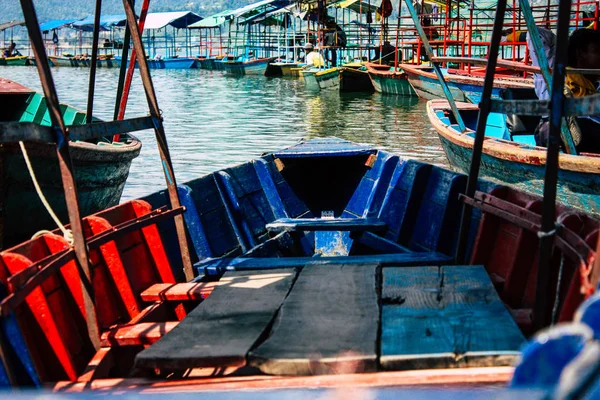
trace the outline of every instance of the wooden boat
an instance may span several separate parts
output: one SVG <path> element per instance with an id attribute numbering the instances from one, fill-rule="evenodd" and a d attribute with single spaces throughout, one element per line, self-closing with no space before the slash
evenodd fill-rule
<path id="1" fill-rule="evenodd" d="M 197 59 L 198 64 L 200 69 L 211 70 L 215 70 L 216 68 L 215 62 L 215 58 L 203 57 Z"/>
<path id="2" fill-rule="evenodd" d="M 510 184 L 517 184 L 526 191 L 540 195 L 542 194 L 546 154 L 546 148 L 536 146 L 533 134 L 511 135 L 506 125 L 504 114 L 490 114 L 486 132 L 487 137 L 483 146 L 481 173 L 486 177 Z M 583 154 L 578 155 L 560 154 L 559 186 L 558 195 L 560 201 L 582 211 L 600 215 L 600 158 L 595 154 Z M 433 100 L 427 103 L 428 116 L 440 139 L 449 162 L 455 169 L 468 172 L 474 140 L 473 133 L 475 127 L 478 110 L 476 105 L 464 103 L 456 103 L 468 129 L 466 133 L 460 133 L 453 121 L 447 100 Z"/>
<path id="3" fill-rule="evenodd" d="M 352 92 L 359 91 L 373 92 L 374 88 L 367 70 L 362 63 L 349 63 L 344 65 L 339 69 L 340 89 L 342 91 L 348 91 Z"/>
<path id="4" fill-rule="evenodd" d="M 323 90 L 339 90 L 340 81 L 339 74 L 339 70 L 337 67 L 325 69 L 321 68 L 312 67 L 301 70 L 301 73 L 305 83 L 305 87 L 310 90 L 316 91 Z"/>
<path id="5" fill-rule="evenodd" d="M 280 61 L 275 61 L 269 63 L 265 72 L 265 76 L 294 76 L 292 69 L 301 68 L 304 64 L 294 62 Z"/>
<path id="6" fill-rule="evenodd" d="M 28 61 L 28 57 L 26 56 L 14 56 L 12 57 L 1 57 L 0 60 L 0 66 L 4 65 L 7 66 L 22 66 L 27 65 Z"/>
<path id="7" fill-rule="evenodd" d="M 54 56 L 48 56 L 49 61 L 51 66 L 60 67 L 90 67 L 91 61 L 90 57 Z M 97 67 L 102 68 L 116 68 L 120 66 L 120 60 L 116 58 L 105 58 L 101 59 L 99 58 L 96 62 Z"/>
<path id="8" fill-rule="evenodd" d="M 264 75 L 268 65 L 275 58 L 259 58 L 261 59 L 246 60 L 240 59 L 223 61 L 222 65 L 223 69 L 227 74 L 238 75 Z"/>
<path id="9" fill-rule="evenodd" d="M 134 136 L 124 135 L 118 143 L 111 143 L 112 138 L 90 142 L 73 142 L 70 146 L 73 163 L 76 169 L 76 179 L 82 213 L 91 214 L 118 204 L 127 178 L 132 160 L 139 155 L 141 144 Z M 18 145 L 4 143 L 0 153 L 3 172 L 1 197 L 2 205 L 2 236 L 4 248 L 27 239 L 40 230 L 55 228 L 55 224 L 44 208 L 34 188 L 20 149 Z M 0 116 L 0 122 L 20 121 L 50 126 L 50 119 L 45 98 L 32 90 L 12 81 L 0 78 L 0 100 L 3 106 Z M 62 222 L 67 221 L 67 211 L 55 146 L 48 144 L 28 144 L 27 149 L 38 181 L 46 197 Z M 63 117 L 67 125 L 85 124 L 85 114 L 67 105 L 62 105 Z"/>
<path id="10" fill-rule="evenodd" d="M 7 289 L 1 302 L 4 358 L 0 372 L 10 372 L 17 384 L 48 385 L 57 391 L 120 390 L 151 392 L 359 386 L 430 387 L 497 385 L 510 380 L 525 334 L 531 333 L 531 314 L 537 303 L 534 287 L 541 198 L 482 180 L 473 199 L 462 197 L 467 176 L 418 161 L 404 159 L 373 147 L 331 138 L 312 140 L 182 184 L 178 189 L 183 207 L 171 211 L 167 193 L 163 191 L 101 211 L 83 220 L 92 266 L 93 305 L 84 305 L 79 271 L 73 260 L 73 251 L 61 236 L 48 233 L 0 253 L 0 279 Z M 590 290 L 589 274 L 581 274 L 594 256 L 600 221 L 559 204 L 556 211 L 563 224 L 553 250 L 557 254 L 548 278 L 559 292 L 547 294 L 558 303 L 547 302 L 560 321 L 568 321 Z M 185 283 L 172 218 L 183 212 L 196 278 Z M 456 265 L 453 259 L 463 200 L 474 206 L 467 258 Z M 96 314 L 100 333 L 91 340 L 85 319 Z"/>
<path id="11" fill-rule="evenodd" d="M 406 73 L 410 83 L 419 97 L 428 100 L 445 98 L 444 92 L 431 66 L 402 64 L 399 67 Z M 484 80 L 483 76 L 477 76 L 465 74 L 449 73 L 445 73 L 444 76 L 456 101 L 479 104 Z M 518 89 L 534 89 L 533 80 L 524 78 L 503 76 L 494 80 L 493 97 L 498 98 L 501 90 L 513 88 Z"/>
<path id="12" fill-rule="evenodd" d="M 393 67 L 374 63 L 367 63 L 366 67 L 373 86 L 376 91 L 381 93 L 414 97 L 418 96 L 408 80 L 407 74 L 401 70 L 395 71 Z"/>
<path id="13" fill-rule="evenodd" d="M 148 67 L 152 69 L 189 69 L 193 68 L 197 61 L 193 58 L 181 57 L 174 58 L 154 59 L 148 59 Z M 122 57 L 118 56 L 114 58 L 118 64 L 116 65 L 120 65 L 121 59 Z M 138 67 L 138 63 L 136 61 L 136 68 Z"/>

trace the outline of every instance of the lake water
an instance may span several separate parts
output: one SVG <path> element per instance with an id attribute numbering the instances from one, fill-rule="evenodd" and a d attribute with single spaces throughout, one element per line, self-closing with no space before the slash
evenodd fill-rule
<path id="1" fill-rule="evenodd" d="M 336 91 L 317 93 L 306 91 L 301 80 L 247 76 L 243 77 L 229 77 L 217 71 L 191 70 L 153 70 L 152 75 L 160 107 L 162 111 L 176 176 L 180 183 L 222 168 L 247 161 L 264 153 L 292 145 L 302 138 L 328 137 L 332 136 L 363 143 L 369 143 L 406 157 L 446 166 L 447 162 L 439 141 L 426 116 L 425 102 L 416 99 L 376 94 L 341 94 Z M 122 200 L 136 198 L 165 187 L 153 130 L 134 133 L 144 142 L 141 154 L 132 164 L 129 177 Z M 82 110 L 86 110 L 89 68 L 52 68 L 60 101 Z M 112 120 L 119 69 L 99 69 L 97 79 L 94 115 L 102 119 Z M 11 79 L 39 91 L 41 87 L 36 67 L 4 67 L 0 68 L 0 77 Z M 139 76 L 136 72 L 128 107 L 127 117 L 147 115 L 147 104 Z"/>

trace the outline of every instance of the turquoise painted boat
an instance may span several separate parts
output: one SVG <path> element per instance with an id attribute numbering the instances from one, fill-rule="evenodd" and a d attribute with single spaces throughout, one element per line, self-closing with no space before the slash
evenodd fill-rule
<path id="1" fill-rule="evenodd" d="M 535 146 L 535 140 L 532 134 L 511 135 L 506 123 L 506 118 L 504 114 L 491 113 L 488 119 L 482 157 L 481 174 L 496 181 L 516 185 L 523 190 L 542 196 L 546 154 L 546 148 Z M 572 155 L 561 153 L 559 159 L 559 189 L 557 194 L 559 201 L 570 206 L 600 216 L 600 157 L 590 154 Z M 477 115 L 479 110 L 477 105 L 465 103 L 456 104 L 468 130 L 462 134 L 453 119 L 448 102 L 444 100 L 431 100 L 427 105 L 428 116 L 440 139 L 449 162 L 452 167 L 464 172 L 468 172 L 472 153 Z"/>
<path id="2" fill-rule="evenodd" d="M 243 58 L 238 58 L 234 60 L 227 60 L 222 62 L 222 66 L 225 73 L 233 75 L 265 75 L 265 72 L 270 62 L 274 60 L 274 58 L 263 58 L 257 59 L 247 60 Z"/>
<path id="3" fill-rule="evenodd" d="M 141 142 L 132 135 L 123 135 L 118 143 L 112 143 L 112 138 L 105 138 L 92 142 L 71 142 L 70 153 L 73 161 L 82 215 L 87 215 L 118 204 L 127 178 L 132 160 L 140 154 Z M 2 223 L 3 247 L 9 246 L 29 238 L 38 231 L 45 229 L 54 229 L 56 226 L 44 208 L 35 190 L 18 144 L 3 144 L 0 154 L 4 172 L 0 197 L 3 204 L 1 213 Z M 0 78 L 0 102 L 3 106 L 0 112 L 0 122 L 31 122 L 46 126 L 51 125 L 45 99 L 41 94 L 14 82 Z M 67 212 L 59 167 L 56 156 L 56 145 L 28 144 L 27 149 L 36 175 L 44 194 L 60 219 L 64 223 L 68 222 Z M 61 108 L 66 125 L 79 125 L 85 123 L 85 114 L 70 106 L 62 104 Z"/>
<path id="4" fill-rule="evenodd" d="M 426 100 L 445 98 L 445 94 L 431 66 L 402 64 L 399 67 L 406 73 L 410 83 L 419 97 Z M 443 70 L 445 79 L 455 100 L 461 102 L 470 102 L 474 104 L 479 104 L 483 87 L 484 78 L 481 76 L 474 76 L 466 74 L 462 74 L 448 73 L 447 70 Z M 500 91 L 503 89 L 533 89 L 534 85 L 531 79 L 516 77 L 495 77 L 492 98 L 499 98 Z"/>
<path id="5" fill-rule="evenodd" d="M 305 83 L 305 87 L 310 90 L 316 91 L 325 90 L 339 90 L 340 85 L 339 70 L 337 67 L 325 69 L 321 68 L 311 67 L 301 71 Z"/>
<path id="6" fill-rule="evenodd" d="M 412 97 L 417 97 L 417 94 L 408 80 L 407 74 L 402 71 L 404 70 L 394 70 L 394 67 L 372 63 L 367 63 L 366 67 L 373 86 L 375 90 L 380 93 Z"/>
<path id="7" fill-rule="evenodd" d="M 91 59 L 86 57 L 57 56 L 48 56 L 48 59 L 51 66 L 60 67 L 85 67 L 89 68 L 91 64 Z M 97 60 L 96 64 L 98 68 L 116 68 L 120 66 L 120 61 L 116 58 L 103 58 Z"/>
<path id="8" fill-rule="evenodd" d="M 152 69 L 189 69 L 193 68 L 197 61 L 193 58 L 181 57 L 174 58 L 154 59 L 147 59 L 148 68 Z M 120 66 L 122 58 L 118 56 L 113 59 L 119 64 L 116 65 Z M 140 67 L 139 66 L 138 62 L 136 62 L 136 68 Z"/>
<path id="9" fill-rule="evenodd" d="M 4 57 L 0 58 L 0 67 L 1 65 L 10 66 L 24 66 L 28 64 L 28 57 L 26 56 L 15 56 L 11 57 Z"/>

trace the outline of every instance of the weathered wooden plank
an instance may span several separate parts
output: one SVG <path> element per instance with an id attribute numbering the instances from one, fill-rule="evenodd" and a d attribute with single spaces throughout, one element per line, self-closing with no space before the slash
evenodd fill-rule
<path id="1" fill-rule="evenodd" d="M 386 369 L 436 368 L 494 366 L 511 365 L 519 354 L 518 350 L 524 339 L 519 329 L 499 298 L 488 275 L 482 266 L 449 266 L 435 267 L 385 268 L 383 272 L 382 303 L 381 366 Z"/>
<path id="2" fill-rule="evenodd" d="M 136 366 L 143 368 L 157 368 L 177 370 L 199 367 L 212 367 L 241 366 L 245 364 L 246 354 L 268 327 L 289 291 L 296 276 L 296 269 L 281 270 L 228 272 L 220 279 L 220 285 L 216 287 L 210 296 L 197 307 L 175 328 L 157 343 L 137 355 Z"/>
<path id="3" fill-rule="evenodd" d="M 105 347 L 120 346 L 148 345 L 156 342 L 167 333 L 176 327 L 179 321 L 171 321 L 169 322 L 143 322 L 135 324 L 119 325 L 112 329 L 102 334 L 101 341 L 101 345 Z"/>
<path id="4" fill-rule="evenodd" d="M 377 343 L 379 314 L 377 288 L 377 264 L 370 265 L 345 265 L 313 266 L 302 271 L 276 319 L 274 327 L 267 340 L 250 353 L 248 357 L 250 364 L 269 374 L 302 375 L 373 371 L 377 369 Z"/>
<path id="5" fill-rule="evenodd" d="M 183 301 L 194 300 L 199 301 L 205 299 L 211 294 L 215 287 L 219 285 L 219 282 L 192 282 L 188 283 L 179 283 L 175 284 L 165 283 L 154 284 L 145 290 L 140 295 L 143 301 L 149 302 L 154 301 Z"/>

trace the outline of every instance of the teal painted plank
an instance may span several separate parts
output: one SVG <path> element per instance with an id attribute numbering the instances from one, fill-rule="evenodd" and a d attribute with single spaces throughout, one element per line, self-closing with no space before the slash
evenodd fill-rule
<path id="1" fill-rule="evenodd" d="M 499 298 L 483 266 L 445 266 L 435 267 L 385 268 L 383 273 L 382 306 L 381 366 L 385 369 L 440 368 L 513 365 L 524 339 L 519 329 Z"/>
<path id="2" fill-rule="evenodd" d="M 267 340 L 249 354 L 249 363 L 267 374 L 288 375 L 303 375 L 362 372 L 377 370 L 377 347 L 379 316 L 377 285 L 377 264 L 365 265 L 350 265 L 318 266 L 303 269 L 284 303 Z"/>

